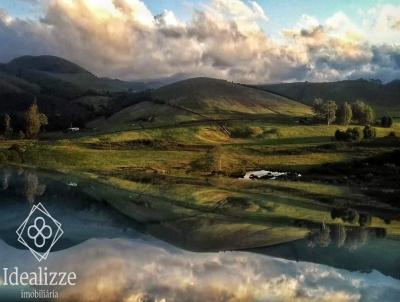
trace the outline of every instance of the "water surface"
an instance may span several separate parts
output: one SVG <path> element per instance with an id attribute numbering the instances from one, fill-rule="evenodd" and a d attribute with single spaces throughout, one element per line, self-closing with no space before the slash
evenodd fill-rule
<path id="1" fill-rule="evenodd" d="M 60 289 L 61 298 L 67 301 L 257 301 L 327 300 L 350 301 L 400 301 L 400 243 L 385 227 L 371 227 L 368 222 L 372 218 L 363 213 L 331 209 L 333 216 L 338 215 L 338 223 L 331 224 L 315 219 L 308 221 L 291 221 L 271 217 L 277 228 L 273 228 L 268 220 L 268 227 L 260 223 L 255 226 L 219 213 L 204 212 L 137 196 L 131 192 L 120 190 L 100 183 L 66 175 L 13 168 L 3 168 L 0 172 L 0 197 L 2 207 L 0 213 L 0 264 L 4 267 L 18 266 L 22 270 L 36 270 L 39 264 L 25 247 L 17 241 L 15 231 L 28 214 L 33 205 L 39 202 L 61 223 L 64 233 L 43 265 L 53 270 L 75 271 L 78 276 L 77 286 Z M 2 286 L 0 292 L 4 301 L 19 293 L 16 289 Z M 354 218 L 357 213 L 357 223 L 341 223 Z M 293 237 L 286 236 L 288 230 L 297 235 Z"/>

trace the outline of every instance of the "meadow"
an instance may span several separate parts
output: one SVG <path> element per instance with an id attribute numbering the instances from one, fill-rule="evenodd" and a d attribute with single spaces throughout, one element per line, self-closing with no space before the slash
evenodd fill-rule
<path id="1" fill-rule="evenodd" d="M 369 158 L 395 150 L 399 145 L 398 139 L 382 144 L 391 131 L 400 137 L 400 123 L 395 123 L 392 128 L 377 128 L 377 139 L 360 143 L 333 141 L 334 132 L 345 127 L 336 125 L 301 125 L 292 120 L 268 122 L 261 120 L 226 120 L 226 128 L 238 132 L 238 137 L 229 136 L 215 123 L 209 122 L 169 127 L 157 126 L 140 129 L 103 134 L 87 132 L 75 137 L 71 135 L 59 135 L 58 139 L 2 141 L 2 160 L 18 165 L 65 173 L 91 179 L 131 193 L 136 199 L 145 200 L 154 212 L 168 216 L 171 211 L 200 213 L 209 219 L 210 215 L 224 218 L 221 222 L 206 228 L 193 221 L 184 227 L 192 229 L 200 242 L 212 236 L 229 238 L 238 232 L 245 232 L 248 236 L 263 233 L 262 240 L 256 236 L 249 246 L 257 246 L 275 244 L 305 237 L 310 227 L 316 227 L 322 223 L 333 224 L 340 222 L 330 214 L 334 208 L 353 208 L 372 215 L 370 227 L 386 228 L 388 238 L 400 239 L 400 224 L 392 214 L 387 216 L 395 208 L 381 199 L 372 197 L 363 190 L 364 182 L 342 181 L 342 174 L 324 181 L 313 171 L 326 165 L 349 163 Z M 303 174 L 298 178 L 247 180 L 241 179 L 246 171 L 262 170 L 289 171 Z M 136 219 L 138 214 L 129 207 L 130 201 L 113 197 L 109 199 L 120 211 Z M 355 223 L 343 221 L 345 226 L 352 227 Z M 388 225 L 386 220 L 395 218 Z"/>

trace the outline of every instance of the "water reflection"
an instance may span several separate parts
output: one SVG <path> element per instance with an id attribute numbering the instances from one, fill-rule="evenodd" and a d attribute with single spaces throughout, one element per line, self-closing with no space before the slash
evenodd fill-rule
<path id="1" fill-rule="evenodd" d="M 29 171 L 25 171 L 24 174 L 24 180 L 25 184 L 23 192 L 23 194 L 28 202 L 32 203 L 35 201 L 36 197 L 43 195 L 46 189 L 46 187 L 44 184 L 40 184 L 39 181 L 37 174 L 33 172 Z"/>
<path id="2" fill-rule="evenodd" d="M 0 236 L 6 243 L 1 246 L 2 263 L 15 261 L 6 253 L 24 248 L 16 241 L 15 231 L 28 214 L 33 203 L 41 202 L 62 224 L 65 232 L 62 238 L 54 247 L 54 251 L 61 251 L 51 255 L 53 265 L 72 265 L 72 258 L 86 257 L 84 262 L 88 263 L 87 271 L 97 276 L 110 277 L 115 292 L 123 291 L 123 298 L 136 297 L 149 299 L 136 301 L 172 300 L 179 295 L 179 301 L 194 301 L 186 297 L 197 297 L 199 301 L 252 301 L 256 298 L 263 302 L 265 292 L 289 299 L 315 296 L 330 300 L 343 298 L 337 293 L 354 275 L 365 283 L 354 290 L 354 285 L 348 287 L 343 300 L 356 300 L 365 294 L 366 286 L 374 278 L 387 281 L 391 289 L 390 300 L 399 293 L 399 282 L 384 278 L 380 273 L 400 279 L 400 245 L 396 234 L 399 224 L 385 213 L 348 208 L 323 208 L 331 221 L 323 221 L 320 217 L 312 216 L 307 219 L 289 219 L 282 214 L 279 203 L 267 204 L 274 209 L 265 221 L 251 221 L 224 214 L 227 209 L 206 212 L 157 199 L 145 194 L 120 190 L 103 184 L 65 175 L 10 168 L 5 168 L 0 171 L 1 192 Z M 332 292 L 322 285 L 320 293 L 312 292 L 311 285 L 300 279 L 303 274 L 313 279 L 318 286 L 331 278 L 341 285 Z M 266 255 L 292 260 L 313 262 L 347 270 L 371 272 L 371 275 L 361 275 L 303 263 L 297 264 L 264 256 Z M 242 200 L 230 198 L 227 203 L 230 209 L 245 211 L 249 208 Z M 247 250 L 252 252 L 209 253 L 205 254 L 187 252 L 183 250 L 212 252 L 231 250 Z M 132 271 L 146 273 L 149 279 L 137 280 Z M 373 294 L 385 295 L 386 283 Z M 112 263 L 102 262 L 101 267 L 96 267 L 103 256 Z M 126 238 L 115 240 L 92 240 L 99 238 Z M 156 237 L 177 247 L 172 247 L 153 238 Z M 30 259 L 27 251 L 19 251 L 25 258 Z M 91 281 L 85 281 L 83 286 L 92 287 Z M 246 267 L 250 269 L 245 275 L 241 274 Z M 178 283 L 171 289 L 174 277 Z M 58 262 L 60 255 L 68 258 Z M 73 297 L 73 293 L 66 292 L 66 296 Z M 168 277 L 168 272 L 177 276 Z M 133 291 L 132 284 L 138 287 Z M 385 257 L 380 256 L 385 250 Z M 109 256 L 116 254 L 116 259 Z M 122 284 L 115 284 L 118 279 Z M 129 295 L 125 296 L 126 289 Z"/>
<path id="3" fill-rule="evenodd" d="M 136 239 L 93 239 L 72 248 L 52 254 L 46 263 L 50 271 L 73 271 L 77 273 L 77 286 L 61 289 L 60 295 L 63 301 L 104 301 L 111 302 L 132 301 L 136 302 L 185 301 L 200 301 L 215 302 L 219 301 L 240 302 L 265 301 L 364 301 L 379 300 L 387 302 L 397 301 L 400 297 L 400 281 L 383 275 L 376 271 L 368 274 L 336 269 L 321 265 L 290 261 L 244 252 L 193 253 L 178 249 L 156 240 Z M 14 250 L 0 242 L 0 259 L 10 266 L 16 265 L 25 270 L 34 270 L 36 264 L 30 262 L 29 253 Z"/>
<path id="4" fill-rule="evenodd" d="M 315 229 L 311 231 L 308 237 L 309 242 L 308 246 L 312 248 L 317 246 L 322 247 L 326 247 L 332 244 L 339 248 L 343 247 L 353 251 L 358 249 L 366 244 L 369 238 L 384 238 L 386 235 L 386 230 L 383 228 L 374 227 L 376 228 L 371 228 L 352 226 L 345 226 L 342 224 L 334 224 L 328 225 L 323 223 L 319 229 Z"/>
<path id="5" fill-rule="evenodd" d="M 9 188 L 10 180 L 18 183 L 18 191 L 21 195 L 25 197 L 27 202 L 34 203 L 37 197 L 40 197 L 44 193 L 46 189 L 46 185 L 39 182 L 38 176 L 36 172 L 32 170 L 25 170 L 21 168 L 16 169 L 10 168 L 5 168 L 0 170 L 0 190 L 5 191 Z"/>

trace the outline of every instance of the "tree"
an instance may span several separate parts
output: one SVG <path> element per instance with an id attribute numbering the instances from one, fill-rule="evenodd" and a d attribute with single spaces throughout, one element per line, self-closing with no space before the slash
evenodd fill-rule
<path id="1" fill-rule="evenodd" d="M 328 125 L 336 120 L 336 116 L 337 106 L 335 102 L 333 101 L 327 101 L 325 106 L 326 108 L 326 121 Z"/>
<path id="2" fill-rule="evenodd" d="M 383 116 L 381 119 L 381 126 L 383 127 L 390 128 L 392 126 L 393 122 L 393 120 L 391 116 Z"/>
<path id="3" fill-rule="evenodd" d="M 48 124 L 47 116 L 44 114 L 40 113 L 37 105 L 36 98 L 25 113 L 25 117 L 26 137 L 29 138 L 36 138 L 39 133 L 42 126 Z"/>
<path id="4" fill-rule="evenodd" d="M 3 115 L 3 132 L 5 137 L 9 137 L 12 136 L 13 130 L 11 124 L 11 118 L 7 113 Z"/>
<path id="5" fill-rule="evenodd" d="M 312 109 L 318 119 L 323 120 L 329 125 L 333 122 L 334 122 L 336 118 L 336 114 L 337 106 L 335 102 L 333 101 L 325 101 L 320 98 L 316 98 L 318 99 L 315 99 L 312 105 Z"/>
<path id="6" fill-rule="evenodd" d="M 352 103 L 351 108 L 352 106 L 352 112 L 354 121 L 359 122 L 363 117 L 363 113 L 365 109 L 364 109 L 366 105 L 363 101 L 357 100 L 356 102 Z"/>
<path id="7" fill-rule="evenodd" d="M 387 127 L 392 127 L 393 123 L 393 119 L 390 115 L 388 118 Z"/>
<path id="8" fill-rule="evenodd" d="M 340 106 L 337 112 L 337 122 L 342 125 L 346 125 L 350 124 L 353 116 L 351 105 L 348 103 L 346 102 Z"/>
<path id="9" fill-rule="evenodd" d="M 368 105 L 363 102 L 364 101 L 357 100 L 356 102 L 352 104 L 352 106 L 353 120 L 361 124 L 365 125 L 373 123 L 375 118 L 375 114 L 373 108 Z"/>
<path id="10" fill-rule="evenodd" d="M 319 119 L 324 119 L 325 112 L 324 107 L 324 101 L 320 98 L 316 98 L 313 103 L 312 105 L 312 109 L 314 113 L 318 120 Z"/>
<path id="11" fill-rule="evenodd" d="M 375 113 L 373 109 L 368 105 L 366 105 L 364 115 L 364 120 L 363 118 L 362 123 L 367 124 L 365 125 L 373 124 L 375 120 Z"/>

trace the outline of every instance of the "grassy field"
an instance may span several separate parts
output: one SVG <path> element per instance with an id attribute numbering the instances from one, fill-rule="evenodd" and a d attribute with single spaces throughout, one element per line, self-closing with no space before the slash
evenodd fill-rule
<path id="1" fill-rule="evenodd" d="M 147 200 L 162 200 L 166 206 L 171 205 L 209 215 L 221 215 L 227 218 L 240 221 L 239 225 L 252 232 L 269 229 L 271 241 L 262 240 L 263 244 L 281 243 L 284 232 L 274 233 L 281 228 L 287 228 L 286 239 L 292 240 L 306 236 L 306 228 L 296 226 L 296 221 L 306 221 L 308 225 L 315 226 L 322 222 L 328 224 L 337 223 L 338 219 L 332 219 L 331 212 L 334 207 L 358 207 L 364 210 L 368 206 L 373 214 L 370 226 L 385 228 L 389 238 L 400 238 L 400 222 L 394 220 L 388 226 L 382 211 L 389 210 L 389 206 L 364 194 L 360 187 L 350 184 L 327 183 L 303 180 L 263 180 L 255 181 L 238 179 L 244 172 L 261 169 L 299 172 L 307 174 L 310 168 L 320 167 L 324 164 L 340 163 L 367 158 L 396 148 L 370 144 L 338 143 L 332 141 L 333 132 L 344 127 L 333 125 L 299 125 L 292 122 L 232 121 L 226 122 L 229 130 L 245 126 L 251 130 L 247 137 L 231 138 L 213 123 L 188 126 L 165 127 L 127 131 L 97 135 L 90 135 L 67 139 L 32 141 L 1 141 L 3 151 L 14 144 L 20 145 L 20 151 L 4 151 L 2 154 L 14 154 L 5 160 L 22 165 L 63 172 L 88 177 L 135 194 Z M 378 128 L 378 137 L 387 136 L 392 130 L 400 137 L 400 124 L 396 123 L 391 129 Z M 237 223 L 224 223 L 225 235 L 229 237 L 237 232 Z M 125 201 L 114 201 L 114 206 L 125 213 L 130 214 Z M 207 237 L 202 225 L 191 231 Z M 222 226 L 212 226 L 217 234 Z M 353 223 L 343 222 L 350 227 Z"/>

